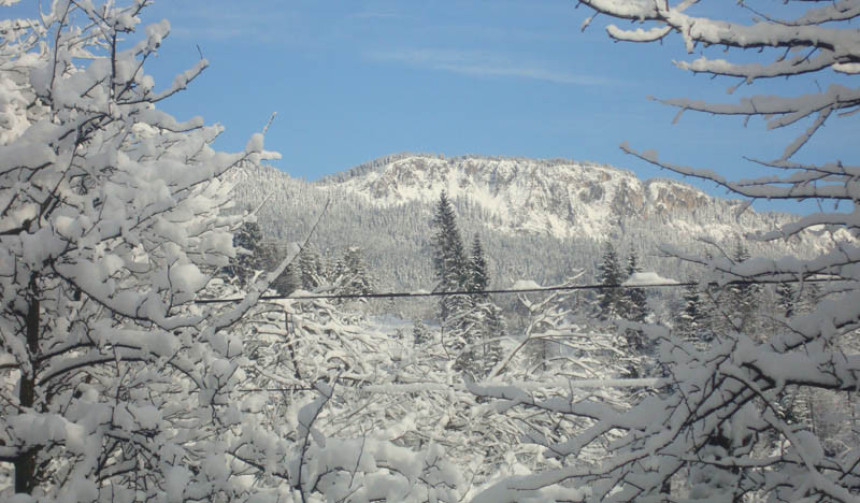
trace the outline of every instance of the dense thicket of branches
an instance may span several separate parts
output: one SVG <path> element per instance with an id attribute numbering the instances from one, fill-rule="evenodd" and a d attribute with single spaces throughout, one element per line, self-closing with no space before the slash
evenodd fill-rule
<path id="1" fill-rule="evenodd" d="M 224 154 L 210 148 L 221 129 L 194 120 L 183 124 L 157 109 L 160 101 L 184 89 L 207 65 L 204 60 L 160 92 L 144 69 L 170 30 L 166 22 L 137 30 L 146 0 L 125 4 L 57 0 L 40 20 L 0 20 L 0 479 L 2 500 L 33 501 L 461 501 L 477 486 L 490 483 L 478 501 L 856 501 L 860 492 L 860 435 L 854 414 L 860 373 L 860 254 L 856 208 L 860 168 L 841 158 L 800 165 L 791 158 L 826 121 L 856 112 L 860 91 L 835 84 L 801 97 L 758 96 L 725 106 L 684 99 L 664 101 L 685 110 L 765 118 L 773 128 L 805 121 L 808 128 L 769 165 L 782 174 L 737 184 L 710 172 L 663 163 L 653 154 L 624 149 L 659 166 L 719 183 L 747 197 L 813 198 L 852 206 L 807 216 L 761 238 L 776 241 L 813 229 L 831 234 L 833 248 L 810 260 L 750 258 L 743 247 L 705 257 L 673 252 L 703 272 L 700 287 L 686 290 L 678 317 L 661 326 L 641 290 L 628 288 L 639 272 L 638 255 L 630 254 L 625 265 L 609 248 L 601 267 L 600 313 L 576 295 L 520 298 L 511 335 L 486 291 L 491 281 L 485 243 L 476 236 L 467 252 L 458 228 L 456 210 L 443 193 L 436 210 L 433 250 L 439 290 L 465 292 L 442 303 L 441 318 L 394 331 L 356 311 L 356 304 L 307 299 L 257 303 L 260 293 L 289 267 L 283 288 L 363 294 L 375 288 L 360 249 L 352 247 L 336 262 L 304 243 L 278 264 L 253 219 L 218 214 L 230 204 L 222 176 L 237 165 L 253 166 L 268 155 L 255 135 L 243 153 Z M 582 0 L 601 14 L 651 25 L 646 31 L 609 28 L 610 37 L 643 43 L 681 35 L 688 48 L 757 49 L 781 53 L 760 64 L 703 58 L 678 66 L 690 71 L 755 80 L 813 72 L 860 73 L 858 32 L 847 23 L 860 15 L 860 2 L 802 2 L 806 12 L 790 21 L 759 13 L 750 26 L 691 16 L 696 2 Z M 778 300 L 769 320 L 760 319 L 764 292 Z M 773 291 L 747 284 L 726 284 L 734 278 L 780 285 Z M 241 302 L 198 303 L 239 297 Z"/>
<path id="2" fill-rule="evenodd" d="M 481 391 L 507 403 L 594 420 L 594 426 L 562 443 L 548 444 L 553 455 L 572 459 L 596 442 L 619 435 L 605 461 L 588 466 L 576 462 L 552 472 L 510 479 L 486 491 L 478 501 L 519 501 L 527 497 L 551 497 L 567 486 L 566 498 L 593 501 L 744 501 L 754 497 L 769 501 L 857 501 L 860 490 L 860 453 L 855 430 L 848 442 L 832 442 L 828 434 L 786 410 L 786 396 L 857 394 L 860 359 L 856 344 L 860 318 L 860 248 L 857 241 L 856 205 L 860 197 L 855 181 L 860 172 L 855 159 L 823 159 L 817 164 L 800 164 L 791 158 L 830 119 L 850 120 L 860 105 L 860 90 L 833 83 L 803 96 L 754 96 L 729 104 L 716 104 L 685 98 L 661 100 L 670 106 L 715 114 L 765 118 L 769 128 L 805 126 L 798 136 L 774 161 L 758 161 L 777 170 L 776 175 L 734 183 L 712 172 L 664 163 L 652 152 L 638 152 L 625 143 L 622 148 L 644 160 L 679 173 L 715 182 L 749 198 L 810 199 L 842 204 L 847 213 L 838 212 L 839 205 L 821 204 L 822 208 L 838 208 L 808 215 L 763 237 L 766 241 L 786 238 L 811 228 L 832 233 L 834 248 L 809 261 L 790 257 L 779 260 L 751 259 L 740 253 L 710 259 L 674 252 L 689 261 L 704 265 L 712 274 L 703 278 L 703 285 L 734 278 L 779 282 L 830 278 L 825 296 L 806 314 L 780 317 L 776 329 L 765 331 L 749 320 L 749 304 L 754 294 L 739 287 L 726 292 L 727 305 L 719 306 L 727 321 L 710 340 L 689 336 L 698 329 L 686 319 L 682 337 L 660 326 L 647 327 L 647 332 L 659 345 L 659 359 L 666 372 L 662 391 L 622 410 L 597 403 L 534 399 L 522 390 L 504 388 Z M 690 52 L 701 48 L 703 55 L 694 61 L 676 63 L 681 70 L 742 79 L 742 83 L 754 84 L 757 80 L 816 72 L 825 82 L 829 73 L 860 74 L 860 32 L 850 23 L 860 15 L 860 3 L 855 0 L 796 2 L 794 19 L 781 19 L 753 9 L 752 2 L 739 2 L 737 8 L 755 19 L 749 24 L 696 16 L 697 2 L 580 0 L 599 14 L 647 25 L 643 28 L 627 29 L 610 24 L 606 31 L 614 40 L 638 42 L 668 41 L 677 34 Z M 695 317 L 695 295 L 688 295 L 687 318 Z M 852 410 L 842 408 L 843 422 L 850 423 Z M 710 46 L 720 53 L 715 59 L 708 56 Z M 751 60 L 750 48 L 760 52 Z"/>

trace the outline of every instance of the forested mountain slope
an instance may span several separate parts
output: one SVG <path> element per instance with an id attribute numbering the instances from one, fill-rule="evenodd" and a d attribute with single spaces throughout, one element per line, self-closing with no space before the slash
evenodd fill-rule
<path id="1" fill-rule="evenodd" d="M 234 197 L 240 209 L 261 206 L 258 215 L 267 241 L 290 242 L 302 240 L 329 204 L 312 241 L 318 250 L 336 253 L 348 246 L 360 246 L 378 282 L 384 288 L 433 288 L 428 244 L 433 205 L 444 189 L 456 207 L 467 238 L 477 232 L 485 244 L 496 286 L 506 286 L 519 279 L 533 279 L 543 284 L 559 281 L 581 268 L 590 276 L 604 241 L 611 241 L 623 254 L 632 248 L 642 258 L 643 266 L 674 277 L 689 272 L 675 259 L 663 258 L 657 247 L 666 243 L 700 251 L 707 247 L 702 240 L 716 242 L 731 251 L 733 243 L 746 234 L 772 230 L 790 217 L 775 213 L 758 213 L 735 201 L 712 197 L 687 184 L 665 179 L 640 180 L 631 172 L 604 165 L 576 161 L 470 156 L 450 158 L 432 155 L 400 154 L 382 158 L 315 182 L 296 179 L 274 168 L 257 168 L 234 174 Z M 752 255 L 780 256 L 790 254 L 805 256 L 827 243 L 812 234 L 777 244 L 747 243 Z"/>

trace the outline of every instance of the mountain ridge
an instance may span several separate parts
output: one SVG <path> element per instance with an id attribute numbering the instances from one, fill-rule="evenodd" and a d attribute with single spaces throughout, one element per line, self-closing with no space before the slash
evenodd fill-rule
<path id="1" fill-rule="evenodd" d="M 476 234 L 484 241 L 496 287 L 524 279 L 546 284 L 559 281 L 579 270 L 594 271 L 603 243 L 610 240 L 624 254 L 635 250 L 645 268 L 674 278 L 694 273 L 689 265 L 663 256 L 658 247 L 663 243 L 694 252 L 704 252 L 704 241 L 730 245 L 746 235 L 769 231 L 796 217 L 773 212 L 754 212 L 741 201 L 716 198 L 686 183 L 661 177 L 642 181 L 630 171 L 606 165 L 562 159 L 542 160 L 474 155 L 450 157 L 440 155 L 401 153 L 377 159 L 315 181 L 299 180 L 273 168 L 240 171 L 231 176 L 234 197 L 241 210 L 260 208 L 259 220 L 269 241 L 302 242 L 314 226 L 318 227 L 311 244 L 322 252 L 342 250 L 349 246 L 361 246 L 382 287 L 425 288 L 433 281 L 429 247 L 433 211 L 442 189 L 446 190 L 457 212 L 465 240 Z M 806 234 L 780 243 L 748 242 L 753 255 L 777 257 L 787 254 L 807 255 L 825 245 L 822 240 Z"/>
<path id="2" fill-rule="evenodd" d="M 667 178 L 640 180 L 633 172 L 603 164 L 562 159 L 532 159 L 519 157 L 461 156 L 447 158 L 437 155 L 403 153 L 384 157 L 359 166 L 336 176 L 327 177 L 313 183 L 317 186 L 351 192 L 377 204 L 391 206 L 412 201 L 428 203 L 437 199 L 442 189 L 453 199 L 465 198 L 501 220 L 497 230 L 547 232 L 561 238 L 577 233 L 607 233 L 613 221 L 633 216 L 668 216 L 679 210 L 687 212 L 713 204 L 726 205 L 726 209 L 740 207 L 741 202 L 715 198 L 690 185 Z"/>

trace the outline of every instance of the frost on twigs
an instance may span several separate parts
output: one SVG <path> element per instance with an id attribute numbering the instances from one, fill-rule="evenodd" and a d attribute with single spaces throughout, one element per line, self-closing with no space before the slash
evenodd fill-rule
<path id="1" fill-rule="evenodd" d="M 703 275 L 687 292 L 685 315 L 642 330 L 650 342 L 660 387 L 631 399 L 623 406 L 566 397 L 547 399 L 526 388 L 473 388 L 482 396 L 493 399 L 506 411 L 519 408 L 557 413 L 571 421 L 590 421 L 589 426 L 563 442 L 543 441 L 548 453 L 566 460 L 565 466 L 533 475 L 508 477 L 487 488 L 476 501 L 520 501 L 540 498 L 554 490 L 582 490 L 577 501 L 858 501 L 860 490 L 860 441 L 856 402 L 860 381 L 860 256 L 856 159 L 824 159 L 812 164 L 794 160 L 812 136 L 823 133 L 828 120 L 856 120 L 860 91 L 850 85 L 831 83 L 814 92 L 796 96 L 759 95 L 720 105 L 684 97 L 662 101 L 681 110 L 764 118 L 770 130 L 799 124 L 805 129 L 772 161 L 755 161 L 776 170 L 773 175 L 733 182 L 712 171 L 667 162 L 651 150 L 636 150 L 624 142 L 622 150 L 646 162 L 684 175 L 708 180 L 751 199 L 819 200 L 821 210 L 758 237 L 765 239 L 788 239 L 801 232 L 829 233 L 832 246 L 811 257 L 750 258 L 740 245 L 734 254 L 710 246 L 711 256 L 699 257 L 674 251 L 676 258 L 702 265 Z M 677 34 L 688 51 L 703 53 L 698 59 L 676 65 L 687 71 L 742 78 L 752 84 L 761 79 L 817 72 L 822 80 L 833 70 L 851 76 L 860 58 L 860 32 L 853 23 L 860 17 L 860 4 L 857 0 L 797 2 L 793 12 L 806 11 L 790 20 L 758 11 L 752 2 L 738 2 L 737 8 L 756 17 L 750 24 L 695 16 L 698 2 L 580 0 L 602 15 L 649 25 L 645 30 L 608 30 L 616 40 L 644 41 L 668 28 L 662 42 Z M 767 324 L 749 317 L 750 307 L 762 293 L 761 283 L 782 283 L 783 315 L 772 314 Z M 815 293 L 802 312 L 793 309 L 793 288 Z M 600 463 L 582 463 L 582 453 L 599 447 L 607 450 Z M 828 403 L 832 419 L 825 421 L 815 404 Z M 710 313 L 697 312 L 702 296 L 711 299 Z M 734 50 L 756 49 L 756 53 L 734 59 Z M 721 58 L 708 57 L 712 50 L 721 50 Z"/>
<path id="2" fill-rule="evenodd" d="M 709 58 L 707 50 L 695 60 L 675 63 L 680 69 L 717 76 L 739 77 L 748 84 L 760 79 L 792 76 L 832 70 L 850 75 L 856 74 L 860 58 L 860 32 L 849 23 L 860 15 L 860 9 L 854 0 L 835 2 L 809 2 L 812 6 L 793 20 L 764 15 L 754 9 L 744 12 L 743 2 L 738 13 L 755 15 L 756 20 L 750 24 L 709 18 L 695 15 L 694 2 L 676 2 L 675 6 L 659 0 L 626 3 L 609 0 L 588 0 L 581 2 L 604 14 L 650 25 L 648 29 L 627 30 L 612 26 L 607 29 L 610 36 L 621 41 L 646 42 L 664 39 L 670 33 L 679 33 L 692 53 L 692 47 L 719 48 L 721 58 Z M 827 119 L 820 114 L 845 111 L 850 114 L 860 103 L 860 90 L 833 84 L 817 92 L 797 97 L 755 96 L 736 104 L 717 104 L 685 99 L 668 99 L 665 103 L 681 108 L 717 114 L 764 117 L 770 128 L 784 127 L 803 119 L 819 117 L 820 122 L 800 135 L 793 146 L 784 152 L 782 160 L 789 159 Z M 742 58 L 735 60 L 723 56 L 730 49 L 761 49 L 759 61 L 751 63 Z"/>
<path id="3" fill-rule="evenodd" d="M 227 453 L 232 428 L 242 422 L 241 412 L 228 395 L 245 374 L 240 365 L 244 342 L 232 328 L 254 304 L 197 305 L 199 298 L 236 293 L 212 278 L 234 255 L 231 230 L 239 218 L 217 215 L 228 203 L 228 187 L 219 177 L 241 163 L 254 162 L 249 153 L 227 154 L 210 148 L 220 130 L 197 119 L 182 123 L 157 108 L 158 101 L 185 88 L 207 65 L 203 60 L 160 93 L 144 68 L 170 30 L 167 21 L 143 28 L 143 40 L 127 47 L 121 42 L 141 27 L 140 13 L 149 2 L 57 2 L 37 21 L 2 22 L 4 41 L 0 46 L 0 325 L 0 470 L 9 474 L 15 485 L 0 488 L 0 500 L 25 500 L 28 494 L 38 501 L 212 501 L 237 497 L 246 491 L 234 483 L 239 475 Z"/>
<path id="4" fill-rule="evenodd" d="M 394 501 L 461 501 L 463 477 L 449 460 L 446 450 L 434 443 L 419 445 L 408 441 L 408 435 L 415 430 L 414 415 L 426 413 L 427 408 L 413 395 L 422 394 L 423 385 L 410 388 L 410 402 L 419 404 L 408 408 L 412 417 L 399 421 L 395 419 L 402 412 L 404 395 L 391 394 L 387 386 L 368 383 L 397 379 L 401 376 L 392 367 L 392 351 L 402 343 L 362 326 L 360 316 L 325 300 L 310 302 L 279 299 L 276 303 L 260 305 L 255 313 L 236 327 L 244 334 L 249 358 L 244 392 L 233 395 L 244 410 L 239 436 L 232 439 L 228 451 L 254 481 L 260 495 L 290 494 L 286 501 L 371 501 L 387 498 Z M 379 374 L 379 368 L 391 368 L 391 374 Z"/>
<path id="5" fill-rule="evenodd" d="M 245 148 L 245 152 L 248 156 L 250 161 L 256 163 L 262 160 L 273 160 L 280 159 L 280 154 L 276 152 L 264 150 L 263 146 L 264 140 L 264 135 L 261 133 L 255 133 L 247 143 Z"/>

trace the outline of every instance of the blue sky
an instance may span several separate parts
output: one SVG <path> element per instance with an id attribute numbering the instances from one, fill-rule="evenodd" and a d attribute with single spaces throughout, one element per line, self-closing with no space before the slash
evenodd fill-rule
<path id="1" fill-rule="evenodd" d="M 725 90 L 736 82 L 686 74 L 672 65 L 672 59 L 690 59 L 677 38 L 662 45 L 614 44 L 602 31 L 608 19 L 599 17 L 584 33 L 579 27 L 590 12 L 572 0 L 363 0 L 291 1 L 160 0 L 144 14 L 144 23 L 169 18 L 173 31 L 150 71 L 166 86 L 174 74 L 195 63 L 201 50 L 212 66 L 186 91 L 163 106 L 182 119 L 196 114 L 228 128 L 218 146 L 228 150 L 241 149 L 249 136 L 263 127 L 272 112 L 279 113 L 267 136 L 266 147 L 284 155 L 277 166 L 294 176 L 312 179 L 388 154 L 405 151 L 443 153 L 447 155 L 476 154 L 588 160 L 630 169 L 643 177 L 670 176 L 622 153 L 617 146 L 625 140 L 638 149 L 656 149 L 665 160 L 716 170 L 736 179 L 760 173 L 758 168 L 741 157 L 776 158 L 797 131 L 767 132 L 762 121 L 751 121 L 745 128 L 741 119 L 703 116 L 689 113 L 673 126 L 675 111 L 647 99 L 649 95 L 667 98 L 684 96 L 728 102 L 755 92 L 808 93 L 837 79 L 832 73 L 741 89 L 729 97 Z M 800 160 L 857 160 L 856 117 L 832 121 L 805 150 Z M 735 2 L 716 2 L 710 13 L 732 8 Z"/>

